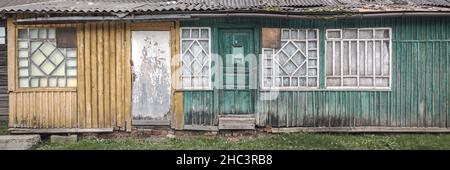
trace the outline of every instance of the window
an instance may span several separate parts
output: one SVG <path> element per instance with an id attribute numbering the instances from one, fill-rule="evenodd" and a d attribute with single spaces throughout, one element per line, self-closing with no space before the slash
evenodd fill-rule
<path id="1" fill-rule="evenodd" d="M 330 29 L 326 31 L 326 54 L 325 58 L 326 68 L 326 84 L 327 88 L 339 88 L 362 89 L 390 89 L 391 85 L 391 28 L 363 28 L 361 29 Z"/>
<path id="2" fill-rule="evenodd" d="M 262 83 L 263 89 L 290 89 L 313 88 L 318 88 L 319 82 L 318 76 L 319 72 L 319 67 L 318 48 L 319 44 L 318 37 L 318 29 L 281 29 L 281 48 L 277 49 L 269 48 L 263 48 L 262 71 Z"/>
<path id="3" fill-rule="evenodd" d="M 211 74 L 210 70 L 211 66 L 210 36 L 210 28 L 204 27 L 192 27 L 188 28 L 181 28 L 181 51 L 182 73 L 181 77 L 182 79 L 182 89 L 211 89 L 211 82 L 210 78 Z"/>
<path id="4" fill-rule="evenodd" d="M 0 27 L 0 45 L 2 45 L 6 44 L 6 28 L 4 27 Z"/>
<path id="5" fill-rule="evenodd" d="M 18 29 L 18 65 L 19 87 L 23 88 L 50 87 L 56 87 L 60 88 L 69 87 L 76 87 L 77 81 L 77 48 L 59 48 L 57 42 L 58 30 L 53 28 L 49 29 Z M 77 36 L 76 35 L 64 35 L 70 37 Z"/>

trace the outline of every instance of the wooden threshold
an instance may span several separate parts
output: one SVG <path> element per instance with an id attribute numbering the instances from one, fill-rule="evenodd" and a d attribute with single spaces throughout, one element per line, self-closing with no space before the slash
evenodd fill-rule
<path id="1" fill-rule="evenodd" d="M 132 126 L 170 126 L 170 121 L 168 120 L 132 120 Z"/>
<path id="2" fill-rule="evenodd" d="M 418 128 L 410 127 L 292 127 L 290 128 L 269 128 L 265 131 L 272 133 L 285 133 L 308 132 L 325 132 L 346 133 L 448 133 L 450 132 L 450 128 L 424 128 L 416 127 Z"/>
<path id="3" fill-rule="evenodd" d="M 69 128 L 64 128 L 58 129 L 60 128 L 48 129 L 37 129 L 17 128 L 9 128 L 10 133 L 15 134 L 32 134 L 36 133 L 45 134 L 67 133 L 110 133 L 114 131 L 114 129 L 112 128 L 93 128 L 89 129 Z"/>

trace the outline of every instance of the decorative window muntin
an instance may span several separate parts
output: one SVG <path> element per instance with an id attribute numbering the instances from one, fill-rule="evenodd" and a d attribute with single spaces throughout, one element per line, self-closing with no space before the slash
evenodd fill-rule
<path id="1" fill-rule="evenodd" d="M 211 32 L 209 27 L 181 27 L 181 60 L 182 72 L 181 76 L 183 89 L 210 89 L 211 87 Z"/>
<path id="2" fill-rule="evenodd" d="M 345 89 L 390 89 L 391 85 L 392 53 L 391 28 L 350 28 L 348 29 L 330 29 L 326 30 L 325 68 L 326 78 L 326 87 L 332 89 L 332 88 Z"/>
<path id="3" fill-rule="evenodd" d="M 27 29 L 18 29 L 18 40 L 17 44 L 18 50 L 18 68 L 19 88 L 57 88 L 76 87 L 77 83 L 77 48 L 58 48 L 56 37 L 56 28 L 31 28 Z"/>
<path id="4" fill-rule="evenodd" d="M 319 38 L 319 33 L 318 29 L 281 29 L 281 46 L 279 49 L 267 48 L 262 48 L 262 89 L 291 89 L 295 90 L 302 89 L 317 89 L 319 86 Z"/>

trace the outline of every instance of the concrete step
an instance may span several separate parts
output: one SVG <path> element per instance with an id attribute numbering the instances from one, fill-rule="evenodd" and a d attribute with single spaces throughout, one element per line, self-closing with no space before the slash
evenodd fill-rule
<path id="1" fill-rule="evenodd" d="M 29 150 L 33 148 L 33 146 L 37 145 L 40 141 L 41 140 L 39 135 L 9 135 L 5 136 L 0 136 L 0 150 Z"/>

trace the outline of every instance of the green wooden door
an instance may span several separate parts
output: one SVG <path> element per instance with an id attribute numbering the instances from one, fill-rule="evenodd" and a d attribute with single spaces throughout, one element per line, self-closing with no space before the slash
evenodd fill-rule
<path id="1" fill-rule="evenodd" d="M 256 94 L 256 90 L 250 88 L 250 74 L 258 74 L 256 73 L 250 73 L 249 60 L 249 54 L 254 54 L 255 52 L 253 34 L 253 29 L 221 29 L 219 32 L 219 53 L 222 59 L 223 81 L 223 89 L 221 89 L 219 93 L 221 101 L 220 104 L 221 115 L 234 114 L 254 114 L 255 101 L 254 97 Z"/>

